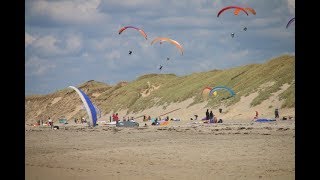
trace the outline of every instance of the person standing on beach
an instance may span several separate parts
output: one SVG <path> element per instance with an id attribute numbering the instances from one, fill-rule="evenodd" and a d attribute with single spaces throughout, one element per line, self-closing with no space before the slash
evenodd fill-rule
<path id="1" fill-rule="evenodd" d="M 206 115 L 206 120 L 209 120 L 210 116 L 209 111 L 207 108 Z"/>
<path id="2" fill-rule="evenodd" d="M 117 125 L 119 120 L 118 114 L 117 112 L 115 115 L 115 119 L 114 119 L 116 122 Z"/>
<path id="3" fill-rule="evenodd" d="M 255 119 L 258 119 L 258 111 L 255 111 Z"/>
<path id="4" fill-rule="evenodd" d="M 213 123 L 213 120 L 214 116 L 212 111 L 210 111 L 209 115 L 210 123 Z"/>
<path id="5" fill-rule="evenodd" d="M 279 118 L 279 111 L 277 107 L 275 110 L 275 118 Z"/>
<path id="6" fill-rule="evenodd" d="M 53 122 L 51 118 L 49 116 L 48 121 L 49 124 L 52 130 L 53 127 Z"/>

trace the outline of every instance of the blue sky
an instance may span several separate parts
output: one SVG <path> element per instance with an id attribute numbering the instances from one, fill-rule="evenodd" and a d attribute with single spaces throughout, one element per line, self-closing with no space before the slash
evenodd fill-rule
<path id="1" fill-rule="evenodd" d="M 160 0 L 25 0 L 25 95 L 51 93 L 69 86 L 77 86 L 89 80 L 94 80 L 113 85 L 121 81 L 131 81 L 142 75 L 152 73 L 173 73 L 180 76 L 216 69 L 225 69 L 252 63 L 262 63 L 271 58 L 284 54 L 295 54 L 295 25 L 294 21 L 286 30 L 286 24 L 295 14 L 295 0 Z M 224 11 L 218 18 L 217 14 L 223 7 L 233 6 L 250 7 L 255 9 L 257 15 L 240 13 L 235 17 L 232 9 Z M 151 45 L 151 41 L 157 37 L 166 37 L 176 40 L 184 47 L 184 55 L 180 54 L 178 49 L 170 43 L 155 44 Z M 133 26 L 143 29 L 149 37 L 146 41 L 138 31 L 129 28 L 119 35 L 118 30 L 124 26 Z M 127 54 L 130 50 L 134 51 L 131 55 Z M 230 33 L 236 33 L 233 39 Z M 159 68 L 160 65 L 164 66 L 160 72 Z M 247 26 L 247 31 L 242 30 Z"/>

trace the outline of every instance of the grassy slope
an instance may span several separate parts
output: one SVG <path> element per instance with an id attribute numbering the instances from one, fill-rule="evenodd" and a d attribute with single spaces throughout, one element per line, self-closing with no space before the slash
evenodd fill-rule
<path id="1" fill-rule="evenodd" d="M 79 86 L 91 99 L 93 103 L 99 107 L 103 114 L 122 109 L 128 109 L 128 112 L 137 112 L 155 106 L 163 106 L 165 107 L 171 103 L 184 101 L 190 98 L 194 98 L 194 104 L 206 101 L 208 107 L 215 107 L 223 103 L 226 107 L 239 101 L 241 96 L 246 96 L 254 92 L 259 92 L 259 94 L 251 103 L 252 106 L 258 105 L 273 93 L 280 89 L 281 86 L 286 83 L 290 84 L 289 88 L 281 94 L 279 98 L 286 100 L 281 107 L 294 107 L 295 103 L 294 98 L 295 60 L 294 56 L 285 55 L 270 60 L 263 64 L 252 64 L 233 68 L 225 70 L 214 70 L 206 72 L 194 73 L 190 75 L 179 77 L 173 74 L 150 74 L 142 76 L 131 82 L 121 82 L 114 86 L 110 86 L 96 81 L 89 81 Z M 43 96 L 30 96 L 26 97 L 26 118 L 37 117 L 44 113 L 49 116 L 53 116 L 57 113 L 62 114 L 70 112 L 75 109 L 76 105 L 82 105 L 81 101 L 72 89 L 66 88 L 55 93 Z M 237 96 L 231 97 L 227 91 L 218 91 L 218 95 L 214 97 L 203 96 L 202 92 L 203 88 L 207 87 L 222 86 L 226 86 L 234 90 Z M 258 89 L 263 83 L 274 82 L 272 86 L 267 87 L 263 89 Z M 60 101 L 52 105 L 49 104 L 57 97 L 62 97 Z M 150 96 L 143 97 L 141 93 L 150 91 Z M 75 116 L 85 115 L 85 111 L 79 111 Z M 40 110 L 44 112 L 36 116 L 36 111 Z M 95 98 L 94 93 L 101 94 Z M 152 90 L 152 86 L 160 88 Z"/>

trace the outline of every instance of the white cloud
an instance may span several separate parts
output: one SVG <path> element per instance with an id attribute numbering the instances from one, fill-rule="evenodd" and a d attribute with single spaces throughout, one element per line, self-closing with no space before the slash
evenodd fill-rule
<path id="1" fill-rule="evenodd" d="M 109 37 L 105 37 L 107 38 L 104 38 L 96 40 L 93 41 L 93 46 L 95 49 L 96 50 L 100 51 L 104 51 L 110 47 L 116 47 L 120 46 L 120 41 L 115 39 L 116 38 Z"/>
<path id="2" fill-rule="evenodd" d="M 280 20 L 281 22 L 281 19 L 277 17 L 272 17 L 268 18 L 256 18 L 252 20 L 251 19 L 250 26 L 251 27 L 263 27 L 270 26 L 270 24 L 279 22 Z"/>
<path id="3" fill-rule="evenodd" d="M 271 38 L 278 39 L 280 41 L 282 39 L 294 38 L 294 36 L 295 34 L 289 31 L 288 32 L 286 28 L 285 30 L 285 26 L 283 27 L 272 27 L 256 30 L 255 34 L 261 36 L 259 37 Z"/>
<path id="4" fill-rule="evenodd" d="M 97 9 L 100 3 L 100 0 L 85 0 L 81 1 L 77 0 L 72 0 L 68 1 L 32 1 L 30 7 L 30 13 L 35 17 L 46 17 L 50 20 L 62 23 L 71 24 L 86 24 L 97 23 L 102 22 L 107 20 L 108 18 L 106 14 L 100 13 Z"/>
<path id="5" fill-rule="evenodd" d="M 82 41 L 80 37 L 75 35 L 71 35 L 67 38 L 66 43 L 66 47 L 68 51 L 74 51 L 79 50 L 82 46 Z"/>
<path id="6" fill-rule="evenodd" d="M 112 51 L 110 52 L 105 54 L 105 57 L 109 60 L 120 59 L 121 55 L 119 51 Z"/>
<path id="7" fill-rule="evenodd" d="M 240 60 L 247 56 L 248 56 L 249 52 L 249 51 L 247 48 L 246 50 L 242 50 L 237 52 L 230 53 L 226 56 L 226 60 L 227 58 L 229 62 L 230 59 L 231 61 L 234 60 Z"/>
<path id="8" fill-rule="evenodd" d="M 46 54 L 57 54 L 59 52 L 59 48 L 56 45 L 56 44 L 58 41 L 54 36 L 50 35 L 46 35 L 46 36 L 41 37 L 34 41 L 35 42 L 31 45 L 38 51 L 40 51 Z"/>
<path id="9" fill-rule="evenodd" d="M 176 27 L 187 26 L 191 28 L 195 28 L 197 26 L 209 26 L 214 22 L 212 19 L 206 18 L 201 18 L 193 16 L 187 16 L 189 17 L 183 16 L 178 16 L 174 17 L 165 17 L 154 21 L 153 23 L 157 24 L 166 25 L 171 27 L 174 26 Z"/>
<path id="10" fill-rule="evenodd" d="M 25 47 L 26 47 L 31 44 L 32 44 L 32 43 L 36 38 L 32 36 L 26 32 L 25 33 Z"/>
<path id="11" fill-rule="evenodd" d="M 150 1 L 142 0 L 120 0 L 122 1 L 116 0 L 102 0 L 103 4 L 107 6 L 114 6 L 114 5 L 130 7 L 139 7 L 143 6 L 147 7 L 150 6 L 154 6 L 161 5 L 161 0 L 154 0 Z"/>
<path id="12" fill-rule="evenodd" d="M 55 36 L 51 35 L 46 35 L 38 38 L 33 41 L 32 46 L 37 54 L 40 55 L 44 56 L 61 55 L 66 55 L 78 52 L 81 50 L 82 46 L 82 40 L 80 36 L 73 34 L 69 34 L 65 36 L 67 37 L 60 37 L 61 39 Z"/>
<path id="13" fill-rule="evenodd" d="M 55 68 L 56 66 L 52 61 L 45 59 L 41 59 L 35 56 L 32 57 L 28 59 L 27 60 L 25 64 L 26 70 L 26 74 L 30 76 L 31 75 L 35 75 L 39 76 L 41 75 L 45 75 L 47 71 L 49 71 Z"/>

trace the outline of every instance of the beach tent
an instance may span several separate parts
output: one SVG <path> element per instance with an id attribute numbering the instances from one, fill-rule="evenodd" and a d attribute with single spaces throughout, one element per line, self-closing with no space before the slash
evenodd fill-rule
<path id="1" fill-rule="evenodd" d="M 84 92 L 77 88 L 73 86 L 69 86 L 69 88 L 71 88 L 75 90 L 77 92 L 81 99 L 84 105 L 89 118 L 89 126 L 96 126 L 97 118 L 97 113 L 95 108 L 90 99 Z"/>

